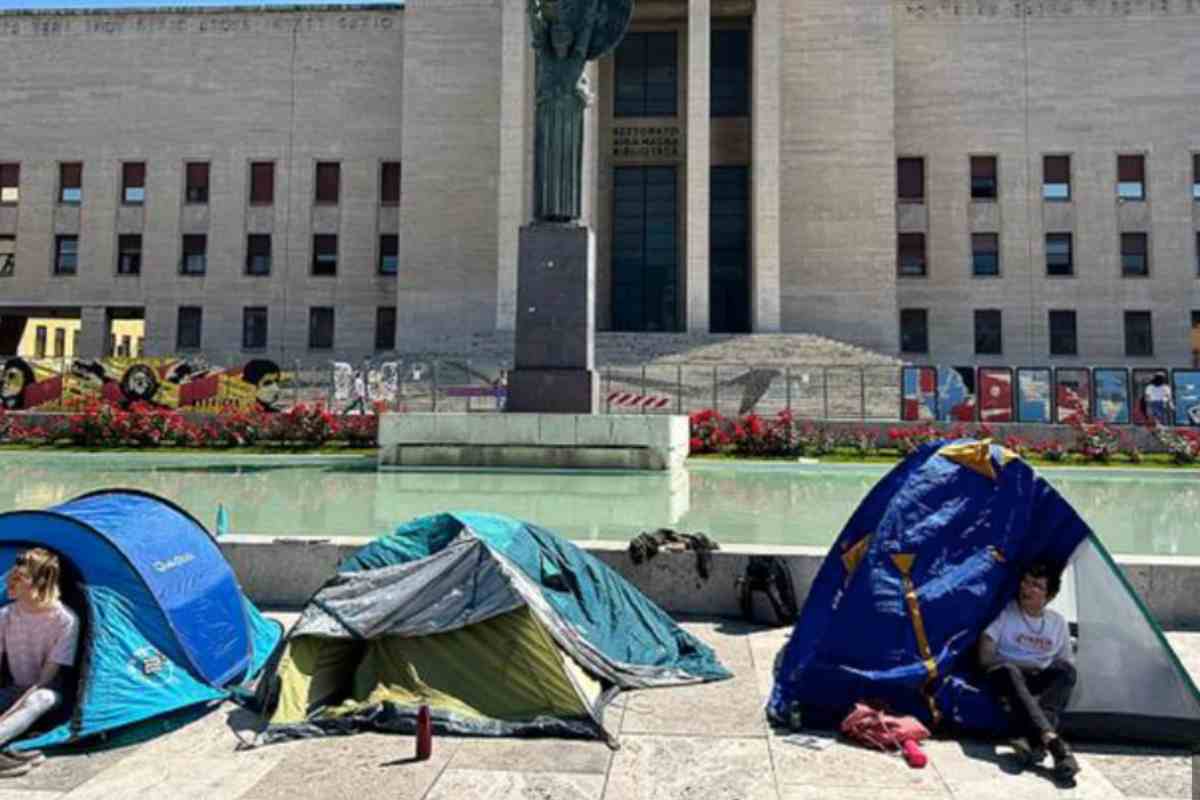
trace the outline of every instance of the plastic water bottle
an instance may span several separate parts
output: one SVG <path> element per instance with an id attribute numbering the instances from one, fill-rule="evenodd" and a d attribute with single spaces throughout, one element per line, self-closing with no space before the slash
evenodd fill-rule
<path id="1" fill-rule="evenodd" d="M 431 757 L 432 747 L 432 722 L 430 709 L 428 705 L 421 705 L 418 709 L 416 739 L 416 760 L 421 761 L 427 760 Z"/>

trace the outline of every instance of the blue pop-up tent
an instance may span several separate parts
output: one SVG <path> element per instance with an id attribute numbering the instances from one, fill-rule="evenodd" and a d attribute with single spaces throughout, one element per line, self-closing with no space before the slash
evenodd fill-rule
<path id="1" fill-rule="evenodd" d="M 965 440 L 924 445 L 875 485 L 847 523 L 819 571 L 778 666 L 768 715 L 784 723 L 798 710 L 806 724 L 835 725 L 857 701 L 878 701 L 930 724 L 998 734 L 1010 729 L 1011 720 L 988 690 L 976 660 L 979 634 L 1014 596 L 1024 570 L 1039 560 L 1063 571 L 1062 591 L 1051 605 L 1067 618 L 1073 633 L 1078 680 L 1061 724 L 1069 735 L 1102 740 L 1124 739 L 1190 745 L 1200 742 L 1200 694 L 1148 610 L 1092 530 L 1056 490 L 1010 450 L 988 442 Z"/>
<path id="2" fill-rule="evenodd" d="M 238 685 L 256 676 L 281 640 L 281 625 L 262 616 L 244 594 L 213 538 L 191 515 L 163 498 L 133 490 L 108 490 L 92 493 L 46 510 L 0 513 L 0 570 L 7 571 L 20 551 L 39 546 L 57 553 L 63 565 L 63 600 L 80 616 L 81 636 L 73 682 L 52 729 L 36 728 L 17 748 L 49 747 L 79 741 L 190 706 L 228 697 Z"/>

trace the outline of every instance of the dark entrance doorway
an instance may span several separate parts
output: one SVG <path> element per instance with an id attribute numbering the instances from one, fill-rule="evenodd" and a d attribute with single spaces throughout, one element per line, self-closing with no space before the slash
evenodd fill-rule
<path id="1" fill-rule="evenodd" d="M 749 246 L 749 191 L 748 168 L 744 166 L 719 166 L 711 168 L 710 191 L 710 330 L 715 333 L 747 333 L 751 330 L 750 313 Z"/>
<path id="2" fill-rule="evenodd" d="M 616 167 L 614 171 L 614 202 L 612 260 L 612 311 L 613 329 L 617 331 L 674 331 L 679 329 L 678 296 L 678 204 L 677 171 L 675 166 L 650 166 L 646 167 Z"/>

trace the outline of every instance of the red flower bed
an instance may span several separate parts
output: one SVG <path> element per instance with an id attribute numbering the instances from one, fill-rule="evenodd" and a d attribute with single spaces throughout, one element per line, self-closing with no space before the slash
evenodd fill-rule
<path id="1" fill-rule="evenodd" d="M 65 444 L 86 447 L 156 447 L 165 446 L 218 448 L 245 447 L 268 443 L 292 446 L 314 447 L 339 441 L 351 447 L 373 447 L 377 445 L 378 419 L 375 415 L 338 416 L 320 405 L 312 406 L 299 405 L 285 413 L 267 413 L 257 409 L 228 408 L 201 421 L 193 421 L 178 411 L 137 403 L 125 409 L 93 400 L 76 413 L 51 418 L 52 422 L 37 426 L 26 422 L 22 416 L 0 412 L 0 442 L 32 445 Z"/>

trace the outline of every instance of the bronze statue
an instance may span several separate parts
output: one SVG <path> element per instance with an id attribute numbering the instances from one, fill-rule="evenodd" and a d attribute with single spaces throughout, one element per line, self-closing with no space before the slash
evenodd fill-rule
<path id="1" fill-rule="evenodd" d="M 632 16 L 633 0 L 529 0 L 528 7 L 532 32 L 532 45 L 537 55 L 536 94 L 534 217 L 536 221 L 569 222 L 577 220 L 581 213 L 582 163 L 585 111 L 592 99 L 583 73 L 588 61 L 600 58 L 620 42 Z"/>

